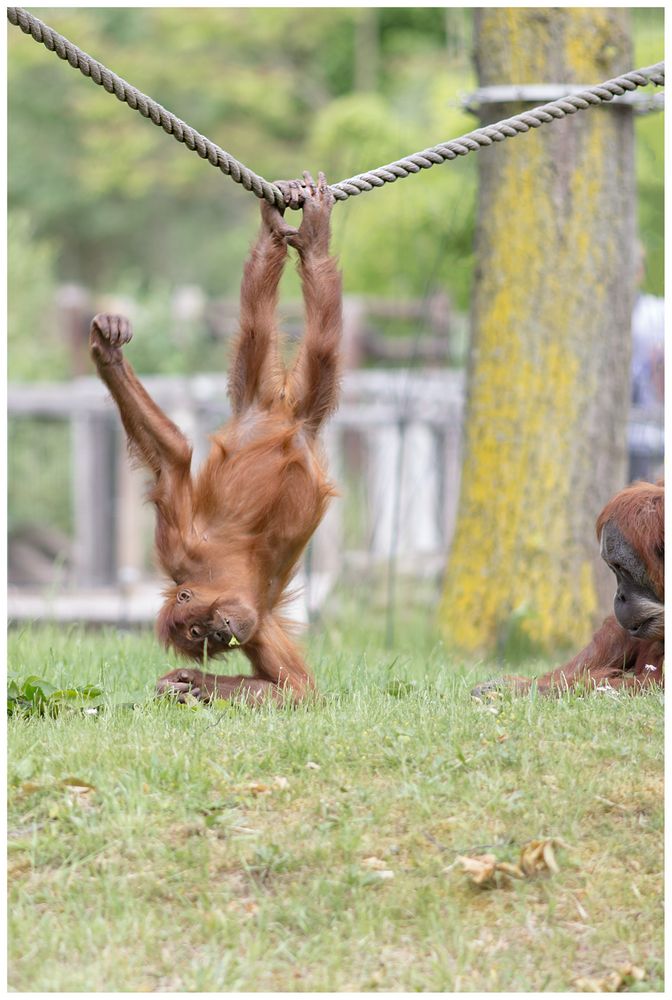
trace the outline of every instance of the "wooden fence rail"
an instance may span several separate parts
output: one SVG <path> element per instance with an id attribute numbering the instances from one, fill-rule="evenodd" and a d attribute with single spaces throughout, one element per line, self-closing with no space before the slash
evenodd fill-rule
<path id="1" fill-rule="evenodd" d="M 341 575 L 367 570 L 393 559 L 396 566 L 417 573 L 435 573 L 443 566 L 452 533 L 459 490 L 461 424 L 463 404 L 463 373 L 445 370 L 356 371 L 345 374 L 341 407 L 326 429 L 325 442 L 331 472 L 342 496 L 333 502 L 312 543 L 308 560 L 309 578 L 306 582 L 307 604 L 319 605 L 333 582 Z M 62 584 L 66 590 L 81 594 L 101 588 L 127 593 L 141 586 L 159 587 L 147 555 L 151 552 L 152 511 L 142 504 L 146 476 L 129 467 L 119 417 L 103 386 L 95 378 L 83 377 L 66 384 L 11 384 L 8 391 L 9 421 L 24 419 L 68 422 L 70 429 L 70 455 L 62 455 L 62 462 L 69 462 L 74 531 Z M 142 378 L 149 392 L 194 443 L 194 464 L 200 463 L 208 449 L 207 437 L 228 415 L 225 375 L 200 375 L 187 378 L 160 376 Z M 20 608 L 33 607 L 25 590 L 13 589 L 10 565 L 10 613 L 21 617 Z M 156 601 L 148 601 L 148 618 Z"/>
<path id="2" fill-rule="evenodd" d="M 320 607 L 337 578 L 361 580 L 378 569 L 439 577 L 446 560 L 452 537 L 459 494 L 464 378 L 461 370 L 356 370 L 345 374 L 341 406 L 325 431 L 325 443 L 331 472 L 340 492 L 312 541 L 303 575 L 304 603 L 294 608 L 298 618 Z M 73 531 L 63 555 L 31 580 L 31 550 L 25 539 L 12 547 L 10 538 L 9 615 L 16 619 L 39 617 L 100 621 L 151 621 L 160 602 L 160 583 L 151 562 L 153 511 L 143 503 L 146 482 L 144 473 L 129 466 L 120 422 L 115 408 L 99 380 L 83 376 L 69 383 L 10 385 L 8 391 L 9 421 L 57 422 L 70 426 L 69 450 L 55 459 L 69 468 Z M 160 376 L 142 378 L 150 393 L 194 443 L 194 464 L 200 463 L 208 449 L 207 437 L 228 415 L 225 375 L 199 375 L 187 378 Z M 663 457 L 662 412 L 632 409 L 629 431 L 632 477 L 654 477 Z M 44 537 L 48 516 L 32 528 L 32 539 Z"/>

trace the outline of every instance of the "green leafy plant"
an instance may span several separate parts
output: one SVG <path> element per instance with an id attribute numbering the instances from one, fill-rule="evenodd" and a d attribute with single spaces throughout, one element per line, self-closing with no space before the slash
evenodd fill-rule
<path id="1" fill-rule="evenodd" d="M 102 689 L 92 684 L 76 687 L 59 689 L 42 678 L 32 675 L 22 680 L 13 675 L 9 675 L 7 691 L 7 708 L 10 715 L 16 712 L 39 715 L 56 715 L 64 709 L 75 709 L 95 713 L 108 700 Z"/>

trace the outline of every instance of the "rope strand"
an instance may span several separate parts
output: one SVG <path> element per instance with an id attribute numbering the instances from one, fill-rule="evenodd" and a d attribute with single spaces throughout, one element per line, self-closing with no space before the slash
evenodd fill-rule
<path id="1" fill-rule="evenodd" d="M 444 142 L 391 163 L 330 185 L 335 199 L 341 201 L 470 153 L 585 109 L 611 101 L 629 91 L 652 84 L 664 86 L 664 61 L 654 65 L 627 73 L 606 82 L 537 107 L 491 125 L 484 126 L 455 139 Z M 282 189 L 255 173 L 224 150 L 90 56 L 21 7 L 8 7 L 7 12 L 8 20 L 99 85 L 168 133 L 256 196 L 283 208 L 286 203 Z"/>
<path id="2" fill-rule="evenodd" d="M 368 191 L 433 166 L 468 154 L 479 149 L 529 131 L 546 123 L 574 114 L 578 111 L 610 101 L 615 97 L 649 84 L 664 86 L 664 61 L 652 66 L 630 72 L 601 84 L 567 96 L 493 124 L 479 128 L 460 137 L 443 143 L 389 164 L 332 185 L 335 197 L 340 200 Z"/>
<path id="3" fill-rule="evenodd" d="M 285 206 L 285 198 L 280 189 L 252 171 L 216 144 L 198 132 L 73 44 L 23 8 L 8 7 L 7 12 L 8 20 L 34 39 L 86 76 L 158 126 L 184 145 L 260 198 L 280 207 Z"/>

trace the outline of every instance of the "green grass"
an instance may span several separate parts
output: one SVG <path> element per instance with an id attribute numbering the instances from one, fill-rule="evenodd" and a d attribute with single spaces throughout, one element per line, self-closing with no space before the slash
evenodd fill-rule
<path id="1" fill-rule="evenodd" d="M 493 671 L 480 663 L 465 669 L 423 631 L 404 625 L 393 654 L 366 636 L 366 621 L 355 630 L 326 625 L 308 644 L 322 695 L 316 703 L 294 709 L 192 708 L 152 700 L 153 680 L 171 666 L 151 635 L 30 627 L 10 634 L 10 671 L 44 677 L 61 687 L 94 683 L 109 692 L 110 705 L 95 716 L 67 710 L 54 718 L 32 715 L 10 718 L 9 792 L 10 986 L 13 991 L 568 991 L 579 977 L 601 977 L 631 961 L 646 973 L 635 988 L 662 991 L 663 710 L 661 697 L 566 696 L 558 700 L 505 699 L 484 706 L 469 699 L 470 685 Z M 568 848 L 557 851 L 560 872 L 483 891 L 452 864 L 459 853 L 490 853 L 512 862 L 529 839 L 560 836 Z M 375 855 L 395 876 L 387 880 L 362 862 Z M 82 794 L 67 787 L 76 780 L 95 786 Z M 135 708 L 111 704 L 124 693 Z"/>

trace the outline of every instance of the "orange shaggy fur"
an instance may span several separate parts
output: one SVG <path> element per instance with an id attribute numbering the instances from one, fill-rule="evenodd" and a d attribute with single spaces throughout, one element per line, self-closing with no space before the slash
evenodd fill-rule
<path id="1" fill-rule="evenodd" d="M 334 489 L 328 481 L 317 433 L 338 402 L 341 284 L 336 262 L 329 254 L 329 220 L 333 197 L 322 175 L 316 186 L 307 175 L 302 224 L 298 230 L 287 225 L 279 212 L 263 203 L 261 233 L 245 267 L 241 291 L 240 332 L 229 373 L 232 420 L 212 436 L 212 449 L 199 474 L 191 476 L 191 446 L 145 391 L 120 349 L 131 337 L 129 324 L 120 317 L 99 316 L 92 323 L 91 351 L 99 373 L 117 403 L 132 453 L 155 474 L 150 496 L 156 510 L 156 550 L 161 567 L 171 580 L 157 624 L 160 640 L 193 660 L 212 659 L 238 646 L 251 663 L 253 676 L 221 676 L 183 667 L 158 680 L 159 691 L 205 699 L 239 697 L 255 703 L 268 697 L 300 699 L 314 686 L 312 676 L 281 614 L 283 599 L 302 552 L 322 518 Z M 290 245 L 298 250 L 307 328 L 293 366 L 286 371 L 281 359 L 275 322 L 279 282 Z M 289 185 L 291 196 L 297 197 L 296 185 Z"/>
<path id="2" fill-rule="evenodd" d="M 594 635 L 590 643 L 567 664 L 533 681 L 526 678 L 511 677 L 482 684 L 472 692 L 477 696 L 501 685 L 509 685 L 522 694 L 534 684 L 540 694 L 556 693 L 579 684 L 594 686 L 606 683 L 613 688 L 626 688 L 636 691 L 653 684 L 664 685 L 664 637 L 636 638 L 623 628 L 614 615 L 609 615 Z M 609 501 L 598 517 L 596 527 L 598 541 L 607 523 L 614 523 L 639 557 L 657 600 L 664 606 L 664 486 L 640 481 L 622 490 Z"/>

